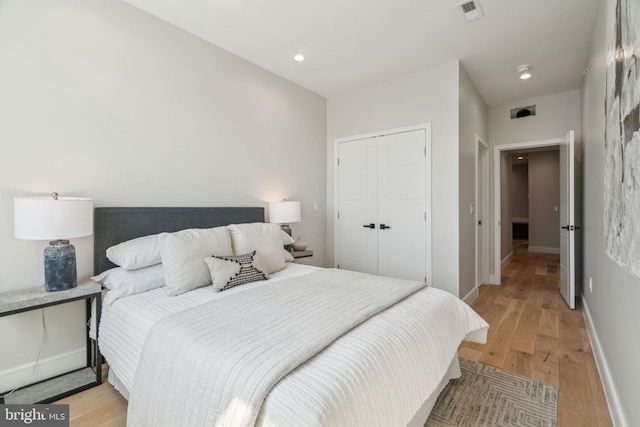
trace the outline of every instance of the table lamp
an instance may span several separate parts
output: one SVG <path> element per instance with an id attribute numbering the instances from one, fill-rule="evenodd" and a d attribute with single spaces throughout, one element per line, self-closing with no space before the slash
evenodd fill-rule
<path id="1" fill-rule="evenodd" d="M 14 198 L 15 226 L 15 237 L 19 239 L 34 240 L 51 240 L 48 247 L 44 251 L 45 291 L 58 291 L 72 288 L 77 285 L 77 273 L 75 248 L 67 239 L 91 235 L 93 230 L 93 203 L 91 198 L 67 197 L 59 197 L 57 193 L 53 193 L 50 197 L 18 197 Z"/>
<path id="2" fill-rule="evenodd" d="M 289 224 L 292 223 L 301 221 L 300 201 L 287 201 L 285 200 L 280 202 L 273 202 L 269 203 L 269 222 L 280 224 L 282 230 L 291 236 L 292 232 Z"/>

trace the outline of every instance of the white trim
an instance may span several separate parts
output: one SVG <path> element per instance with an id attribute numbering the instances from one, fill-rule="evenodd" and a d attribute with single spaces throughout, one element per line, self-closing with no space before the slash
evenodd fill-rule
<path id="1" fill-rule="evenodd" d="M 413 125 L 390 129 L 384 130 L 375 131 L 367 133 L 343 137 L 337 138 L 334 140 L 335 144 L 352 141 L 377 137 L 406 132 L 424 129 L 430 131 L 431 122 L 427 122 L 421 124 Z M 337 152 L 335 152 L 335 156 L 337 160 Z"/>
<path id="2" fill-rule="evenodd" d="M 493 191 L 494 201 L 494 220 L 493 224 L 494 238 L 494 273 L 497 280 L 496 284 L 500 284 L 501 258 L 501 224 L 500 193 L 501 182 L 500 169 L 500 155 L 502 151 L 506 151 L 519 149 L 532 148 L 551 146 L 559 146 L 564 140 L 564 138 L 555 138 L 553 139 L 541 140 L 506 144 L 494 146 L 494 161 L 493 165 L 494 173 L 494 187 Z"/>
<path id="3" fill-rule="evenodd" d="M 469 305 L 470 305 L 478 298 L 479 294 L 479 290 L 477 286 L 476 285 L 462 300 Z"/>
<path id="4" fill-rule="evenodd" d="M 500 271 L 508 265 L 512 260 L 514 255 L 513 251 L 512 251 L 503 259 L 502 260 L 500 266 Z M 499 282 L 495 284 L 500 284 Z"/>
<path id="5" fill-rule="evenodd" d="M 492 274 L 490 274 L 489 277 L 489 283 L 487 284 L 494 285 L 499 285 L 499 282 L 496 281 L 496 275 Z"/>
<path id="6" fill-rule="evenodd" d="M 425 186 L 426 195 L 425 200 L 426 222 L 425 244 L 426 250 L 426 283 L 431 286 L 432 284 L 432 256 L 433 252 L 432 237 L 432 204 L 431 200 L 432 194 L 432 175 L 431 152 L 432 148 L 431 137 L 431 122 L 424 123 L 391 129 L 344 137 L 334 139 L 334 194 L 334 210 L 333 214 L 334 224 L 334 254 L 333 267 L 337 266 L 339 257 L 339 250 L 338 245 L 339 241 L 338 234 L 339 228 L 337 215 L 339 207 L 339 170 L 337 165 L 339 156 L 339 143 L 371 138 L 419 130 L 425 130 L 425 163 L 426 167 Z"/>
<path id="7" fill-rule="evenodd" d="M 625 418 L 623 409 L 620 404 L 617 391 L 601 344 L 598 337 L 586 300 L 583 295 L 582 299 L 583 313 L 587 331 L 593 352 L 596 364 L 605 394 L 613 426 L 620 427 L 629 425 Z"/>
<path id="8" fill-rule="evenodd" d="M 3 386 L 0 392 L 4 392 L 19 387 L 23 387 L 30 384 L 54 377 L 61 374 L 86 366 L 86 348 L 82 348 L 40 360 L 35 376 L 32 376 L 35 361 L 5 370 L 0 373 L 0 382 Z"/>
<path id="9" fill-rule="evenodd" d="M 548 247 L 528 246 L 528 252 L 533 253 L 558 254 L 560 254 L 560 248 Z"/>

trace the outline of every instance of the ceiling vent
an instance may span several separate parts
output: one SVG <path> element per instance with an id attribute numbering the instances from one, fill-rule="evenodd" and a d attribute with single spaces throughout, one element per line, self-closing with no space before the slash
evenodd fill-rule
<path id="1" fill-rule="evenodd" d="M 533 105 L 531 106 L 515 108 L 510 110 L 510 118 L 513 119 L 517 119 L 536 115 L 536 107 L 537 106 Z"/>
<path id="2" fill-rule="evenodd" d="M 457 6 L 463 15 L 465 20 L 469 22 L 476 20 L 484 16 L 480 5 L 477 0 L 469 0 L 458 3 Z"/>

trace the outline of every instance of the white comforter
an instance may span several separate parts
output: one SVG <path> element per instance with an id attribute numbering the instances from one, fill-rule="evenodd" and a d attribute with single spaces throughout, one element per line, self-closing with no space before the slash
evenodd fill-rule
<path id="1" fill-rule="evenodd" d="M 429 288 L 417 292 L 355 328 L 352 332 L 341 337 L 279 382 L 270 392 L 259 414 L 257 424 L 270 426 L 301 425 L 385 426 L 406 425 L 423 402 L 432 392 L 446 370 L 461 340 L 471 332 L 476 331 L 476 336 L 471 338 L 477 341 L 483 341 L 487 324 L 461 301 L 445 292 Z M 154 323 L 171 313 L 190 309 L 203 300 L 192 296 L 185 297 L 163 297 L 161 292 L 152 291 L 114 303 L 104 314 L 100 329 L 100 340 L 103 353 L 125 386 L 130 389 L 133 385 L 133 375 L 138 365 L 143 341 Z M 178 401 L 185 398 L 170 388 L 155 391 Z M 206 288 L 197 291 L 203 296 L 211 290 Z M 129 319 L 126 325 L 121 321 L 121 315 Z M 156 375 L 168 375 L 159 371 Z"/>
<path id="2" fill-rule="evenodd" d="M 187 425 L 191 426 L 250 427 L 254 425 L 264 398 L 279 380 L 354 327 L 425 286 L 421 283 L 334 269 L 328 269 L 249 290 L 207 303 L 188 311 L 164 319 L 154 326 L 144 346 L 141 365 L 137 371 L 128 409 L 128 424 L 132 426 Z M 158 389 L 174 391 L 170 393 L 156 393 Z"/>

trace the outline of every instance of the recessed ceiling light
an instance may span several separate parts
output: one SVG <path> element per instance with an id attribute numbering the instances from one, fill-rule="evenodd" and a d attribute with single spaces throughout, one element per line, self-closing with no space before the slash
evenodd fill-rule
<path id="1" fill-rule="evenodd" d="M 517 159 L 519 160 L 523 160 L 523 156 L 518 156 Z"/>
<path id="2" fill-rule="evenodd" d="M 519 75 L 520 79 L 529 79 L 532 75 L 530 71 L 530 65 L 521 65 L 516 68 L 517 73 L 521 74 Z"/>
<path id="3" fill-rule="evenodd" d="M 296 54 L 294 57 L 294 60 L 298 62 L 300 62 L 304 61 L 305 58 L 304 55 L 300 54 Z"/>

